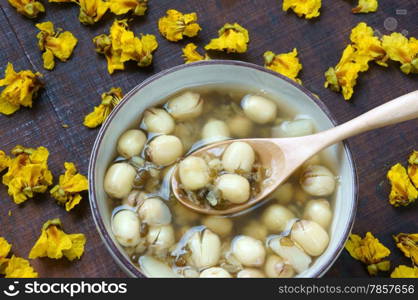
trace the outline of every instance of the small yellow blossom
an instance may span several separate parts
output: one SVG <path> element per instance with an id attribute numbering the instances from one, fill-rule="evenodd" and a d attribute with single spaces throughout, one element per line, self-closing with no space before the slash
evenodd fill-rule
<path id="1" fill-rule="evenodd" d="M 350 37 L 353 46 L 356 50 L 356 56 L 364 56 L 367 62 L 374 61 L 378 64 L 382 66 L 387 66 L 386 62 L 388 58 L 386 52 L 382 46 L 382 43 L 379 39 L 375 34 L 373 28 L 369 26 L 364 22 L 360 22 L 357 26 L 353 28 Z"/>
<path id="2" fill-rule="evenodd" d="M 71 32 L 67 31 L 61 32 L 61 30 L 55 31 L 53 23 L 48 21 L 48 22 L 39 23 L 35 26 L 41 31 L 37 34 L 39 50 L 44 51 L 42 56 L 44 64 L 43 64 L 45 69 L 52 70 L 55 65 L 54 57 L 56 57 L 60 60 L 64 62 L 70 57 L 77 43 L 77 40 Z"/>
<path id="3" fill-rule="evenodd" d="M 390 276 L 392 278 L 418 278 L 418 267 L 414 266 L 415 267 L 410 267 L 403 265 L 401 265 L 394 269 Z"/>
<path id="4" fill-rule="evenodd" d="M 18 257 L 17 257 L 13 255 L 10 259 L 7 264 L 7 266 L 4 271 L 5 277 L 6 278 L 36 278 L 38 277 L 38 273 L 34 271 L 28 260 Z"/>
<path id="5" fill-rule="evenodd" d="M 140 16 L 144 15 L 147 9 L 147 4 L 148 0 L 109 0 L 109 3 L 111 12 L 117 15 L 120 15 L 128 13 L 130 11 L 132 11 L 134 15 Z"/>
<path id="6" fill-rule="evenodd" d="M 77 205 L 81 201 L 82 197 L 79 193 L 88 189 L 88 180 L 84 175 L 78 174 L 74 163 L 66 162 L 64 164 L 66 170 L 65 174 L 60 176 L 58 185 L 51 189 L 50 193 L 60 204 L 65 205 L 66 211 L 69 211 Z"/>
<path id="7" fill-rule="evenodd" d="M 116 70 L 124 70 L 124 62 L 131 60 L 137 61 L 138 66 L 143 67 L 149 66 L 152 62 L 153 57 L 152 53 L 157 49 L 158 44 L 155 36 L 149 34 L 141 35 L 141 38 L 136 37 L 133 32 L 128 29 L 127 19 L 122 20 L 115 20 L 110 29 L 110 35 L 103 34 L 96 36 L 93 40 L 96 52 L 105 55 L 108 65 L 108 71 L 111 75 Z"/>
<path id="8" fill-rule="evenodd" d="M 378 239 L 373 236 L 370 232 L 367 232 L 365 237 L 363 239 L 358 235 L 354 234 L 350 234 L 348 241 L 346 243 L 345 248 L 350 254 L 353 258 L 362 262 L 367 265 L 367 269 L 370 275 L 376 275 L 380 271 L 389 271 L 390 267 L 390 261 L 383 259 L 390 255 L 390 250 L 380 243 Z"/>
<path id="9" fill-rule="evenodd" d="M 248 31 L 237 23 L 231 24 L 227 23 L 218 31 L 219 37 L 211 40 L 209 44 L 205 46 L 205 50 L 212 50 L 225 51 L 228 53 L 242 53 L 246 52 L 249 40 L 249 36 Z"/>
<path id="10" fill-rule="evenodd" d="M 344 51 L 340 60 L 336 67 L 332 67 L 327 70 L 325 74 L 326 80 L 324 86 L 336 92 L 342 92 L 344 99 L 348 101 L 352 97 L 359 73 L 367 71 L 369 68 L 369 62 L 374 61 L 382 66 L 387 66 L 386 62 L 387 58 L 386 53 L 379 40 L 374 34 L 373 29 L 362 22 L 353 28 L 350 37 L 352 44 L 348 45 Z"/>
<path id="11" fill-rule="evenodd" d="M 17 257 L 13 255 L 11 258 L 7 258 L 10 252 L 12 246 L 7 241 L 7 240 L 0 236 L 0 274 L 5 275 L 5 278 L 36 278 L 39 276 L 30 265 L 28 261 L 22 258 Z"/>
<path id="12" fill-rule="evenodd" d="M 189 63 L 190 63 L 203 60 L 208 60 L 210 59 L 206 52 L 204 56 L 199 53 L 196 49 L 197 49 L 197 46 L 193 43 L 189 43 L 183 48 L 182 49 L 183 53 L 183 57 L 186 64 Z"/>
<path id="13" fill-rule="evenodd" d="M 292 9 L 299 17 L 303 17 L 303 16 L 307 19 L 309 19 L 317 17 L 320 15 L 321 1 L 322 0 L 283 0 L 282 10 L 285 11 L 289 11 L 287 10 Z"/>
<path id="14" fill-rule="evenodd" d="M 399 233 L 398 235 L 394 236 L 393 237 L 395 241 L 398 248 L 403 252 L 406 257 L 411 258 L 412 261 L 414 265 L 418 265 L 418 233 L 413 234 Z"/>
<path id="15" fill-rule="evenodd" d="M 8 62 L 5 72 L 5 77 L 0 80 L 0 86 L 5 86 L 0 95 L 0 113 L 7 115 L 13 114 L 15 112 L 22 106 L 28 107 L 32 107 L 32 101 L 37 95 L 38 90 L 43 86 L 41 79 L 42 75 L 38 72 L 34 73 L 29 70 L 23 70 L 16 73 L 12 64 Z"/>
<path id="16" fill-rule="evenodd" d="M 48 168 L 48 161 L 49 151 L 44 147 L 38 147 L 37 149 L 27 148 L 21 146 L 17 146 L 10 151 L 16 156 L 11 159 L 7 173 L 3 177 L 3 184 L 7 185 L 9 195 L 13 197 L 14 202 L 17 204 L 24 202 L 29 198 L 33 198 L 35 193 L 44 193 L 47 189 L 48 186 L 52 184 L 53 177 L 51 172 Z"/>
<path id="17" fill-rule="evenodd" d="M 10 251 L 12 246 L 8 242 L 5 238 L 1 237 L 0 238 L 0 266 L 3 258 L 4 260 L 8 255 Z"/>
<path id="18" fill-rule="evenodd" d="M 378 8 L 378 0 L 359 0 L 357 7 L 353 8 L 352 11 L 354 13 L 365 13 L 376 12 Z"/>
<path id="19" fill-rule="evenodd" d="M 68 234 L 63 231 L 61 220 L 57 218 L 47 221 L 42 228 L 41 235 L 31 250 L 29 256 L 30 259 L 34 259 L 40 257 L 48 257 L 54 259 L 59 259 L 64 256 L 71 261 L 75 259 L 79 259 L 82 255 L 84 251 L 84 247 L 86 240 L 84 234 Z"/>
<path id="20" fill-rule="evenodd" d="M 5 154 L 5 152 L 0 150 L 0 172 L 1 172 L 9 167 L 11 159 L 10 158 L 10 157 Z"/>
<path id="21" fill-rule="evenodd" d="M 410 156 L 408 160 L 409 165 L 408 168 L 408 174 L 415 187 L 418 188 L 418 151 L 415 150 Z M 0 156 L 1 158 L 1 154 Z M 1 166 L 1 162 L 0 164 Z"/>
<path id="22" fill-rule="evenodd" d="M 8 1 L 12 6 L 16 8 L 17 12 L 29 18 L 35 18 L 37 17 L 39 13 L 41 13 L 45 11 L 45 9 L 41 2 L 33 0 L 8 0 Z"/>
<path id="23" fill-rule="evenodd" d="M 76 2 L 80 5 L 79 21 L 84 24 L 89 25 L 93 24 L 99 21 L 104 15 L 108 9 L 109 7 L 109 3 L 105 1 L 101 0 L 79 0 Z"/>
<path id="24" fill-rule="evenodd" d="M 408 176 L 406 169 L 399 163 L 395 165 L 388 171 L 387 176 L 392 186 L 391 191 L 389 196 L 389 200 L 390 204 L 396 207 L 402 206 L 406 206 L 413 202 L 417 199 L 418 195 L 418 191 L 411 182 Z"/>
<path id="25" fill-rule="evenodd" d="M 167 40 L 175 42 L 181 40 L 185 36 L 189 37 L 193 37 L 197 35 L 201 28 L 197 22 L 197 14 L 195 13 L 184 14 L 174 9 L 171 9 L 166 11 L 166 16 L 160 18 L 158 22 L 158 27 L 160 32 Z"/>
<path id="26" fill-rule="evenodd" d="M 298 74 L 302 69 L 302 65 L 297 57 L 298 53 L 295 47 L 292 52 L 280 54 L 276 54 L 270 51 L 264 52 L 264 57 L 265 67 L 276 72 L 285 76 L 301 84 L 301 80 L 297 78 Z"/>
<path id="27" fill-rule="evenodd" d="M 368 70 L 368 65 L 367 61 L 365 57 L 356 55 L 356 50 L 352 45 L 348 45 L 344 51 L 340 60 L 338 64 L 334 67 L 330 67 L 325 73 L 326 81 L 324 86 L 336 92 L 341 92 L 345 100 L 349 100 L 352 97 L 359 73 Z"/>
<path id="28" fill-rule="evenodd" d="M 121 88 L 111 88 L 109 92 L 104 93 L 101 95 L 102 101 L 100 105 L 95 107 L 93 112 L 92 112 L 85 117 L 83 124 L 87 127 L 94 128 L 102 124 L 106 119 L 110 113 L 123 97 Z"/>
<path id="29" fill-rule="evenodd" d="M 68 3 L 72 2 L 77 4 L 80 8 L 79 16 L 79 20 L 82 24 L 89 25 L 93 24 L 99 21 L 105 14 L 109 8 L 109 2 L 105 0 L 49 0 L 49 2 L 64 3 Z"/>
<path id="30" fill-rule="evenodd" d="M 418 73 L 418 39 L 412 37 L 408 39 L 400 33 L 395 32 L 390 35 L 384 35 L 382 38 L 382 45 L 384 49 L 387 53 L 390 59 L 401 63 L 401 71 L 406 74 L 414 73 Z"/>

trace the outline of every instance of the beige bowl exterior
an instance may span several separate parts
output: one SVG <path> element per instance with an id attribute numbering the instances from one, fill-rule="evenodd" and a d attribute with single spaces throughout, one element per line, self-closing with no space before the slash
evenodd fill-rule
<path id="1" fill-rule="evenodd" d="M 239 61 L 213 60 L 178 66 L 159 73 L 149 78 L 130 91 L 113 111 L 101 128 L 99 132 L 92 150 L 89 167 L 89 189 L 90 203 L 95 223 L 100 234 L 107 248 L 116 261 L 129 276 L 136 277 L 144 277 L 139 269 L 132 264 L 127 256 L 114 238 L 110 228 L 111 212 L 108 205 L 103 187 L 103 179 L 107 167 L 114 158 L 116 154 L 115 146 L 118 138 L 123 132 L 139 122 L 142 113 L 146 108 L 156 105 L 163 99 L 177 91 L 190 87 L 218 84 L 229 84 L 259 89 L 276 96 L 283 102 L 290 102 L 295 109 L 308 115 L 314 120 L 319 131 L 333 127 L 336 123 L 324 104 L 316 97 L 302 86 L 283 76 L 256 65 Z M 315 261 L 309 269 L 297 276 L 300 277 L 320 277 L 330 268 L 341 252 L 351 230 L 354 221 L 357 203 L 357 176 L 349 148 L 347 143 L 341 143 L 326 150 L 333 161 L 337 162 L 340 168 L 338 172 L 341 178 L 335 197 L 333 221 L 330 228 L 330 243 L 326 251 L 319 257 Z"/>

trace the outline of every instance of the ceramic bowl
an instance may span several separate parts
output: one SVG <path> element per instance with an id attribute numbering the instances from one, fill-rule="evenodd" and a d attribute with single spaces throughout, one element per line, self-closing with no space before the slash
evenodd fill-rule
<path id="1" fill-rule="evenodd" d="M 326 106 L 314 95 L 302 86 L 287 78 L 260 66 L 244 62 L 223 60 L 212 60 L 178 66 L 161 72 L 145 80 L 129 92 L 112 112 L 100 129 L 92 150 L 89 167 L 89 189 L 90 203 L 94 220 L 105 245 L 115 260 L 129 276 L 138 277 L 144 276 L 140 270 L 132 263 L 113 237 L 110 224 L 111 212 L 103 186 L 103 180 L 107 167 L 116 155 L 115 148 L 119 136 L 127 129 L 138 123 L 140 116 L 145 109 L 155 105 L 168 96 L 180 90 L 190 87 L 218 84 L 229 84 L 259 89 L 276 96 L 282 101 L 289 102 L 299 111 L 306 113 L 315 121 L 319 131 L 333 127 L 337 124 Z M 355 216 L 357 201 L 357 178 L 354 163 L 347 143 L 340 143 L 327 149 L 329 156 L 338 163 L 339 167 L 340 180 L 333 205 L 334 213 L 333 221 L 330 230 L 330 242 L 328 248 L 321 256 L 317 258 L 309 269 L 297 276 L 302 277 L 320 277 L 330 268 L 341 252 L 351 230 Z"/>

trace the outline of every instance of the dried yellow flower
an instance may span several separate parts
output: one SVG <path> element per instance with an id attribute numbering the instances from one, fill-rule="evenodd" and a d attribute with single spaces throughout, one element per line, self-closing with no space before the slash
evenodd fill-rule
<path id="1" fill-rule="evenodd" d="M 362 22 L 352 29 L 350 37 L 352 44 L 348 45 L 344 51 L 340 60 L 336 67 L 332 67 L 327 70 L 325 74 L 326 80 L 324 86 L 336 92 L 342 92 L 344 99 L 348 100 L 352 97 L 359 73 L 367 71 L 369 68 L 369 62 L 374 61 L 382 66 L 387 66 L 386 61 L 387 59 L 386 54 L 378 38 L 374 34 L 373 29 Z"/>
<path id="2" fill-rule="evenodd" d="M 193 43 L 189 43 L 183 48 L 182 49 L 183 53 L 183 57 L 186 64 L 189 63 L 190 63 L 203 60 L 208 60 L 211 58 L 206 54 L 206 52 L 204 56 L 199 53 L 196 49 L 197 49 L 197 46 Z"/>
<path id="3" fill-rule="evenodd" d="M 16 8 L 17 12 L 29 18 L 35 18 L 39 15 L 37 14 L 44 12 L 45 10 L 44 6 L 39 1 L 31 0 L 8 0 L 8 1 L 12 6 Z"/>
<path id="4" fill-rule="evenodd" d="M 80 8 L 79 17 L 80 22 L 86 25 L 90 25 L 95 23 L 99 21 L 105 14 L 109 8 L 109 2 L 106 0 L 49 0 L 49 2 L 68 3 L 72 2 L 77 4 Z"/>
<path id="5" fill-rule="evenodd" d="M 400 33 L 395 32 L 390 35 L 384 35 L 382 38 L 382 45 L 384 49 L 387 53 L 390 59 L 401 63 L 401 71 L 406 74 L 414 73 L 418 73 L 418 41 L 416 38 L 412 37 L 408 39 Z"/>
<path id="6" fill-rule="evenodd" d="M 209 44 L 205 46 L 205 50 L 212 50 L 225 51 L 228 53 L 243 53 L 247 51 L 247 45 L 249 41 L 249 36 L 248 31 L 237 23 L 231 24 L 227 23 L 218 31 L 219 37 L 211 40 Z"/>
<path id="7" fill-rule="evenodd" d="M 42 56 L 44 64 L 44 68 L 50 70 L 54 68 L 55 64 L 54 57 L 56 57 L 64 63 L 71 55 L 77 43 L 77 40 L 71 32 L 67 31 L 61 32 L 61 30 L 55 31 L 53 23 L 48 21 L 49 22 L 45 22 L 36 24 L 36 26 L 40 31 L 37 35 L 38 41 L 38 45 L 41 51 L 45 51 Z"/>
<path id="8" fill-rule="evenodd" d="M 197 35 L 201 28 L 197 22 L 197 14 L 195 13 L 184 14 L 174 9 L 171 9 L 166 11 L 166 16 L 160 18 L 158 22 L 158 27 L 160 32 L 167 40 L 175 42 L 181 40 L 185 36 L 189 37 L 193 37 Z"/>
<path id="9" fill-rule="evenodd" d="M 47 221 L 42 228 L 41 235 L 31 250 L 29 256 L 30 259 L 34 259 L 40 257 L 48 257 L 54 259 L 59 259 L 64 256 L 71 261 L 75 259 L 79 259 L 82 255 L 84 251 L 84 247 L 86 240 L 84 234 L 68 234 L 63 231 L 61 220 L 57 218 Z"/>
<path id="10" fill-rule="evenodd" d="M 403 265 L 401 265 L 394 269 L 390 276 L 392 278 L 418 278 L 418 267 L 414 266 L 415 267 L 410 267 Z"/>
<path id="11" fill-rule="evenodd" d="M 365 237 L 363 239 L 358 235 L 354 234 L 350 234 L 349 238 L 345 245 L 345 248 L 350 254 L 353 258 L 362 262 L 367 265 L 367 269 L 370 275 L 376 275 L 380 271 L 389 271 L 390 267 L 390 261 L 383 259 L 390 255 L 390 250 L 380 243 L 378 239 L 373 236 L 370 232 L 367 232 Z"/>
<path id="12" fill-rule="evenodd" d="M 29 198 L 33 198 L 35 193 L 44 193 L 47 189 L 48 186 L 52 184 L 53 177 L 52 174 L 48 168 L 48 161 L 49 151 L 44 147 L 38 147 L 37 149 L 27 148 L 21 146 L 17 146 L 12 149 L 12 154 L 16 156 L 11 159 L 7 173 L 3 177 L 3 184 L 7 185 L 9 195 L 12 196 L 15 203 L 19 204 L 25 201 Z"/>
<path id="13" fill-rule="evenodd" d="M 415 187 L 418 188 L 418 151 L 414 150 L 414 151 L 410 156 L 408 160 L 409 165 L 408 168 L 408 174 Z M 0 156 L 1 158 L 1 154 Z M 1 166 L 1 162 L 0 164 Z"/>
<path id="14" fill-rule="evenodd" d="M 303 17 L 303 16 L 307 19 L 318 17 L 320 14 L 319 9 L 320 11 L 321 5 L 321 0 L 283 0 L 282 10 L 285 11 L 289 11 L 287 10 L 292 9 L 299 17 Z"/>
<path id="15" fill-rule="evenodd" d="M 417 199 L 418 195 L 418 191 L 411 182 L 408 176 L 406 169 L 402 165 L 398 163 L 391 168 L 387 173 L 387 177 L 389 180 L 392 187 L 390 192 L 389 199 L 390 204 L 396 207 L 402 206 L 406 206 L 413 202 Z"/>
<path id="16" fill-rule="evenodd" d="M 109 92 L 104 93 L 101 95 L 102 101 L 100 105 L 95 107 L 93 112 L 92 112 L 85 117 L 83 124 L 87 127 L 94 128 L 102 124 L 106 119 L 110 113 L 123 97 L 121 88 L 111 88 Z"/>
<path id="17" fill-rule="evenodd" d="M 418 233 L 413 234 L 399 233 L 398 235 L 394 236 L 393 237 L 395 241 L 398 248 L 403 252 L 406 257 L 411 258 L 412 261 L 414 265 L 418 265 Z"/>
<path id="18" fill-rule="evenodd" d="M 0 86 L 5 86 L 0 95 L 0 113 L 7 115 L 13 114 L 15 112 L 22 106 L 28 107 L 32 107 L 32 101 L 37 95 L 38 90 L 43 86 L 41 79 L 42 75 L 38 72 L 34 73 L 29 70 L 23 70 L 16 73 L 12 64 L 8 62 L 5 72 L 5 77 L 0 80 Z"/>
<path id="19" fill-rule="evenodd" d="M 352 11 L 354 13 L 365 13 L 376 12 L 378 8 L 378 0 L 359 0 L 357 7 L 353 8 Z"/>
<path id="20" fill-rule="evenodd" d="M 36 278 L 39 276 L 30 265 L 28 261 L 22 258 L 17 257 L 13 255 L 11 258 L 7 258 L 10 252 L 12 246 L 7 241 L 7 240 L 0 236 L 0 274 L 5 275 L 5 278 Z"/>
<path id="21" fill-rule="evenodd" d="M 12 245 L 8 243 L 8 242 L 5 238 L 1 237 L 0 238 L 0 267 L 1 269 L 2 260 L 6 258 L 8 255 L 11 249 Z"/>
<path id="22" fill-rule="evenodd" d="M 297 78 L 298 74 L 302 69 L 302 65 L 297 57 L 298 53 L 295 47 L 292 52 L 280 54 L 276 54 L 270 51 L 264 52 L 264 59 L 265 67 L 276 72 L 285 76 L 301 84 L 301 80 Z"/>
<path id="23" fill-rule="evenodd" d="M 99 21 L 104 15 L 108 9 L 109 7 L 109 3 L 105 1 L 101 0 L 79 0 L 76 2 L 80 5 L 79 21 L 84 24 L 88 25 L 93 24 Z"/>
<path id="24" fill-rule="evenodd" d="M 5 152 L 0 150 L 0 172 L 1 172 L 9 167 L 11 159 L 10 158 L 10 157 L 5 154 Z"/>
<path id="25" fill-rule="evenodd" d="M 17 257 L 13 255 L 10 259 L 7 264 L 7 266 L 4 271 L 5 278 L 36 278 L 38 277 L 38 273 L 34 271 L 28 260 L 18 257 Z"/>
<path id="26" fill-rule="evenodd" d="M 132 11 L 134 15 L 140 16 L 144 15 L 147 9 L 147 4 L 148 0 L 109 0 L 110 8 L 111 12 L 117 15 L 121 15 L 130 12 L 128 11 Z"/>
<path id="27" fill-rule="evenodd" d="M 95 37 L 93 40 L 96 52 L 100 53 L 105 55 L 108 65 L 108 71 L 111 75 L 116 70 L 124 70 L 124 62 L 131 60 L 137 61 L 138 66 L 143 67 L 149 66 L 152 62 L 153 57 L 152 53 L 157 49 L 158 45 L 155 35 L 149 35 L 151 34 L 141 35 L 141 38 L 136 37 L 133 32 L 128 29 L 127 19 L 122 20 L 115 20 L 110 29 L 110 35 L 103 34 Z"/>
<path id="28" fill-rule="evenodd" d="M 364 56 L 368 62 L 373 61 L 382 66 L 387 66 L 386 62 L 388 58 L 386 52 L 382 46 L 382 43 L 376 35 L 375 37 L 373 28 L 369 26 L 364 22 L 360 22 L 357 26 L 353 28 L 350 37 L 353 46 L 356 50 L 356 56 Z"/>
<path id="29" fill-rule="evenodd" d="M 64 166 L 66 170 L 65 174 L 60 176 L 59 180 L 59 184 L 54 187 L 50 190 L 52 197 L 56 199 L 60 204 L 65 205 L 66 211 L 69 211 L 75 207 L 81 201 L 82 197 L 79 193 L 88 189 L 88 180 L 84 175 L 78 174 L 74 163 L 66 162 L 65 161 Z"/>

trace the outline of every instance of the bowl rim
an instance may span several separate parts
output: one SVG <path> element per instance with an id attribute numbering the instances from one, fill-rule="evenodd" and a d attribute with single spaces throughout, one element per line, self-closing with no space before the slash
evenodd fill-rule
<path id="1" fill-rule="evenodd" d="M 97 135 L 93 146 L 91 152 L 88 169 L 89 192 L 88 190 L 90 206 L 96 228 L 107 249 L 120 267 L 129 275 L 136 277 L 146 277 L 138 268 L 134 266 L 116 246 L 106 228 L 98 207 L 98 202 L 95 196 L 96 190 L 93 179 L 97 160 L 97 154 L 103 138 L 113 119 L 122 107 L 140 90 L 151 83 L 168 74 L 187 68 L 209 65 L 227 65 L 244 67 L 267 73 L 283 80 L 289 83 L 300 90 L 312 100 L 325 114 L 335 127 L 338 123 L 335 118 L 326 105 L 316 96 L 306 88 L 285 76 L 261 66 L 247 62 L 235 60 L 206 60 L 187 64 L 178 65 L 161 71 L 147 78 L 129 91 L 122 99 L 119 104 L 115 107 L 102 125 Z M 335 251 L 331 254 L 331 258 L 328 263 L 317 270 L 312 277 L 314 278 L 323 276 L 334 263 L 337 259 L 344 248 L 345 243 L 353 227 L 358 205 L 358 176 L 349 141 L 345 140 L 342 144 L 350 166 L 354 182 L 353 191 L 354 200 L 351 207 L 351 212 L 348 225 L 343 234 L 344 238 L 340 242 Z"/>

